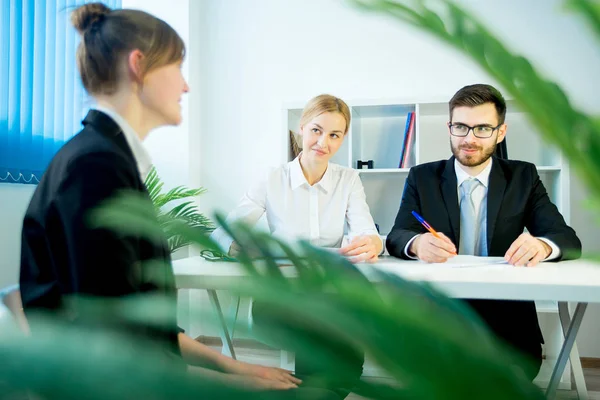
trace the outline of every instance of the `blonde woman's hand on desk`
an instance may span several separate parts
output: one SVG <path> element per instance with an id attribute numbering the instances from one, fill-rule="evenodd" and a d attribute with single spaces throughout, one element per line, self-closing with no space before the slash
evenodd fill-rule
<path id="1" fill-rule="evenodd" d="M 233 257 L 237 257 L 240 253 L 242 249 L 241 248 L 237 243 L 238 242 L 233 241 L 231 244 L 228 252 L 229 256 Z"/>
<path id="2" fill-rule="evenodd" d="M 511 245 L 505 254 L 504 259 L 510 264 L 516 266 L 523 266 L 532 267 L 536 265 L 541 261 L 549 257 L 552 252 L 552 248 L 543 241 L 535 237 L 528 233 L 522 233 Z"/>
<path id="3" fill-rule="evenodd" d="M 378 260 L 378 256 L 382 250 L 382 242 L 378 235 L 364 235 L 360 236 L 357 236 L 352 239 L 349 244 L 343 247 L 339 250 L 340 254 L 349 258 L 353 263 L 368 262 L 375 262 Z"/>
<path id="4" fill-rule="evenodd" d="M 408 250 L 410 255 L 414 255 L 420 260 L 431 263 L 442 263 L 446 261 L 457 253 L 456 247 L 449 238 L 440 232 L 436 232 L 439 238 L 428 232 L 420 235 L 415 238 L 410 245 Z"/>
<path id="5" fill-rule="evenodd" d="M 242 248 L 237 242 L 233 241 L 229 249 L 228 255 L 234 258 L 237 258 L 241 253 L 243 249 Z M 260 256 L 259 252 L 253 249 L 246 249 L 246 251 L 250 257 L 251 258 L 256 258 L 260 257 Z"/>

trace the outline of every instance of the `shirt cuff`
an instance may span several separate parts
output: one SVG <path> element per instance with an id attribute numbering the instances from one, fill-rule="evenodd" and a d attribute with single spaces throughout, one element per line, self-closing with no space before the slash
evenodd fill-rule
<path id="1" fill-rule="evenodd" d="M 536 238 L 540 240 L 550 246 L 552 250 L 550 255 L 546 258 L 541 261 L 548 261 L 556 259 L 560 257 L 561 253 L 560 249 L 559 248 L 555 243 L 550 240 L 546 238 L 540 237 Z"/>
<path id="2" fill-rule="evenodd" d="M 227 255 L 231 246 L 234 240 L 227 234 L 225 230 L 220 227 L 211 233 L 210 238 L 216 242 L 221 248 L 224 254 Z"/>
<path id="3" fill-rule="evenodd" d="M 421 235 L 422 234 L 418 234 L 416 235 L 410 239 L 404 249 L 404 253 L 409 259 L 418 260 L 418 257 L 410 255 L 408 251 L 409 248 L 412 243 L 415 239 Z"/>

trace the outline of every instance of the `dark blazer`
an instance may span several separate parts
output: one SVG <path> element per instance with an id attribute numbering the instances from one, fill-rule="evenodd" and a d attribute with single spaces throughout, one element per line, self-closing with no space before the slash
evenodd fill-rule
<path id="1" fill-rule="evenodd" d="M 581 243 L 573 229 L 568 226 L 556 207 L 550 200 L 534 165 L 526 162 L 494 158 L 489 178 L 487 201 L 487 243 L 489 256 L 503 256 L 515 239 L 527 228 L 530 234 L 537 237 L 544 237 L 555 243 L 562 250 L 558 260 L 578 258 L 581 254 Z M 387 238 L 386 247 L 391 255 L 406 259 L 404 248 L 411 238 L 426 231 L 411 214 L 413 210 L 417 212 L 438 231 L 442 232 L 451 239 L 458 250 L 460 239 L 460 213 L 458 201 L 457 181 L 453 157 L 447 160 L 423 164 L 412 168 L 407 178 L 399 211 L 393 228 Z M 510 343 L 527 352 L 544 341 L 539 326 L 534 302 L 471 300 L 470 304 L 496 333 Z"/>
<path id="2" fill-rule="evenodd" d="M 91 109 L 83 121 L 84 128 L 60 149 L 51 162 L 34 193 L 24 219 L 22 234 L 22 247 L 20 277 L 20 286 L 25 312 L 30 313 L 36 310 L 58 310 L 63 308 L 65 296 L 75 294 L 115 298 L 120 298 L 143 293 L 163 293 L 172 299 L 175 295 L 173 273 L 170 264 L 170 256 L 166 240 L 154 243 L 138 237 L 123 237 L 107 230 L 90 228 L 88 218 L 90 211 L 107 199 L 126 189 L 148 194 L 140 176 L 136 162 L 120 127 L 107 115 Z M 138 326 L 131 329 L 151 338 L 165 339 L 177 348 L 176 309 L 173 301 L 173 325 L 163 329 L 153 329 L 143 326 Z M 149 270 L 142 265 L 147 260 L 161 260 L 167 267 L 160 271 L 162 282 L 157 283 L 155 270 L 151 280 Z"/>

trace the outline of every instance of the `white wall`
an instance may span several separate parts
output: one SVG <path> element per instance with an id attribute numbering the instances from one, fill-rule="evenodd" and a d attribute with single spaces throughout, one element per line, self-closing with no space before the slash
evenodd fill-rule
<path id="1" fill-rule="evenodd" d="M 23 217 L 35 187 L 32 185 L 12 184 L 0 183 L 0 289 L 18 282 L 20 259 L 21 232 Z"/>
<path id="2" fill-rule="evenodd" d="M 191 9 L 192 28 L 197 30 L 190 40 L 203 40 L 197 45 L 202 65 L 194 64 L 193 69 L 202 68 L 199 109 L 201 123 L 199 148 L 199 182 L 210 191 L 201 201 L 205 210 L 230 210 L 249 186 L 266 174 L 268 168 L 284 161 L 284 137 L 281 108 L 284 101 L 306 101 L 317 94 L 328 92 L 344 98 L 449 98 L 463 85 L 478 82 L 494 83 L 477 67 L 464 56 L 417 30 L 376 15 L 361 13 L 336 0 L 218 0 L 203 0 Z M 472 12 L 515 50 L 526 54 L 538 68 L 565 88 L 576 105 L 592 111 L 600 110 L 597 73 L 600 69 L 600 51 L 589 30 L 577 17 L 564 13 L 561 0 L 545 0 L 486 2 L 469 0 L 460 3 L 472 5 Z M 586 252 L 600 251 L 600 244 L 595 240 L 600 232 L 597 227 L 588 227 L 589 215 L 581 211 L 578 201 L 584 196 L 579 185 L 574 181 L 571 219 L 583 240 Z M 582 356 L 599 357 L 600 306 L 592 305 L 585 320 L 579 343 Z"/>

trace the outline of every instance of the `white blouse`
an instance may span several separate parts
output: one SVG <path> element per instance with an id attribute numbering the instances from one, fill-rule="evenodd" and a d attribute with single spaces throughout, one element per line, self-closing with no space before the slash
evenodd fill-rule
<path id="1" fill-rule="evenodd" d="M 279 238 L 289 241 L 307 239 L 315 246 L 337 248 L 341 247 L 345 232 L 351 237 L 362 235 L 378 235 L 376 228 L 367 203 L 363 187 L 358 172 L 353 169 L 330 163 L 321 180 L 312 186 L 306 181 L 298 157 L 292 161 L 277 168 L 270 173 L 267 179 L 247 192 L 238 205 L 227 217 L 227 222 L 243 221 L 253 226 L 265 212 L 270 231 Z M 230 248 L 232 240 L 221 227 L 211 234 L 225 252 Z"/>

